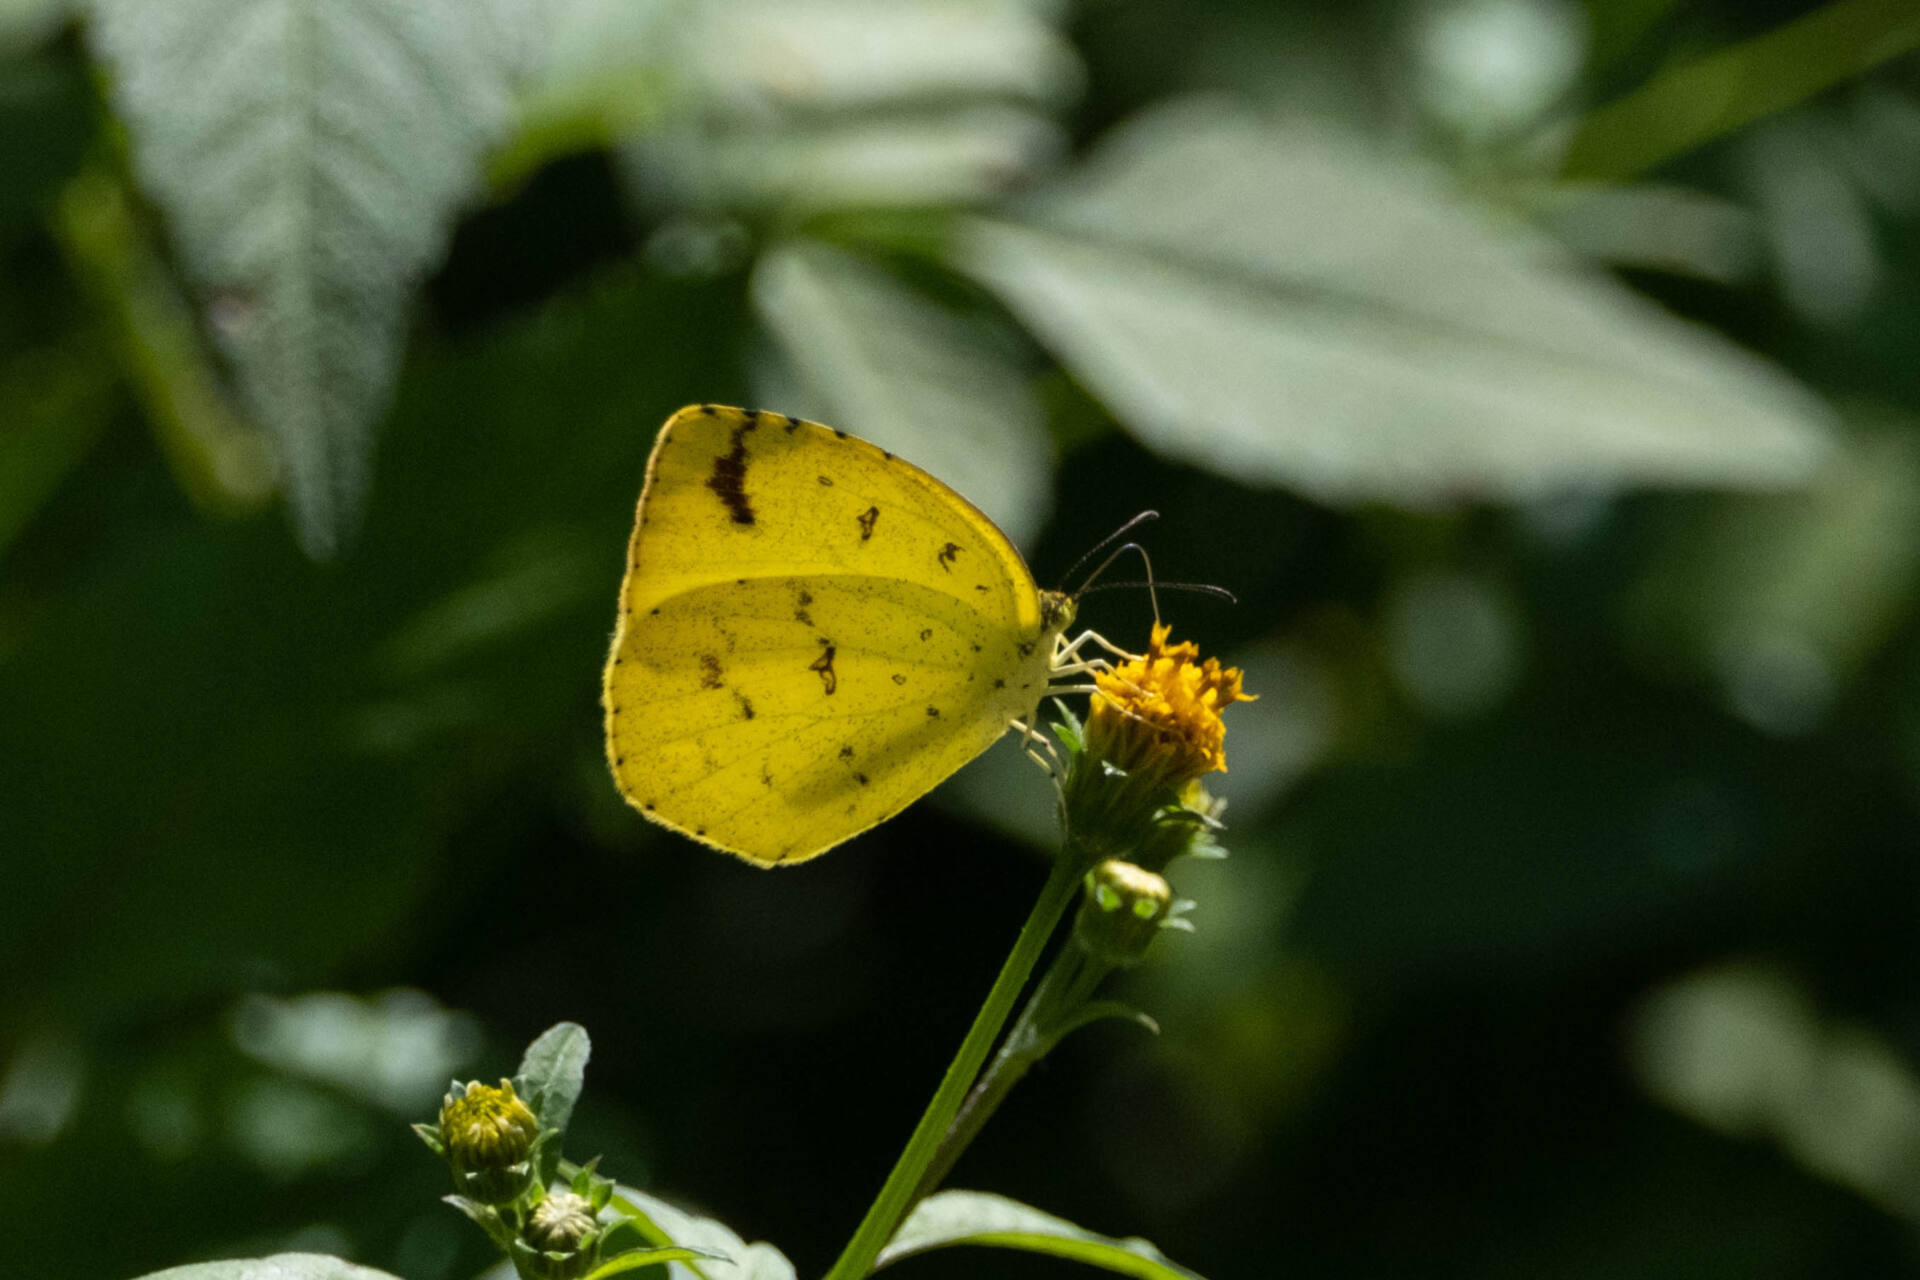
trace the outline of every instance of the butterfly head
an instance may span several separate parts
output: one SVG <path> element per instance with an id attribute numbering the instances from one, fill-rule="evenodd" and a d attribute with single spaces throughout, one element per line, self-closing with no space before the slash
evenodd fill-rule
<path id="1" fill-rule="evenodd" d="M 1051 590 L 1040 590 L 1039 594 L 1042 628 L 1047 635 L 1062 635 L 1072 624 L 1078 612 L 1075 598 L 1063 592 Z"/>

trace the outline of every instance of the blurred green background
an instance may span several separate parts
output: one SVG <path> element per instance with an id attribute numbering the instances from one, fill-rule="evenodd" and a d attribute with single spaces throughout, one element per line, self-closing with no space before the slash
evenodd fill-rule
<path id="1" fill-rule="evenodd" d="M 769 875 L 654 830 L 619 803 L 601 757 L 597 686 L 635 496 L 656 425 L 686 401 L 746 403 L 819 418 L 883 442 L 974 496 L 1022 545 L 1043 584 L 1140 508 L 1160 577 L 1223 584 L 1241 604 L 1168 596 L 1176 634 L 1243 666 L 1260 700 L 1229 715 L 1229 860 L 1181 870 L 1199 933 L 1165 938 L 1123 987 L 1165 1033 L 1107 1024 L 1079 1035 L 1023 1085 L 956 1174 L 1221 1277 L 1920 1275 L 1920 858 L 1920 14 L 1910 0 L 1382 0 L 1360 4 L 855 0 L 0 0 L 0 1195 L 5 1276 L 117 1278 L 203 1257 L 313 1248 L 424 1280 L 472 1276 L 488 1259 L 404 1123 L 429 1116 L 449 1075 L 504 1075 L 529 1037 L 566 1017 L 596 1040 L 571 1150 L 824 1270 L 884 1177 L 1039 886 L 1051 798 L 1006 742 L 925 803 L 817 864 Z M 913 1276 L 1066 1275 L 1068 1264 L 955 1254 L 902 1264 Z M 1089 623 L 1138 645 L 1147 602 L 1123 591 L 1088 599 Z"/>

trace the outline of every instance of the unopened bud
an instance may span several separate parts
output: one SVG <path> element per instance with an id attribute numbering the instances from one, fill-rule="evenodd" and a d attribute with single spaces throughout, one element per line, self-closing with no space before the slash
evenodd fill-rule
<path id="1" fill-rule="evenodd" d="M 442 1140 L 454 1158 L 470 1169 L 508 1168 L 526 1158 L 539 1134 L 538 1122 L 529 1108 L 517 1097 L 510 1081 L 503 1079 L 497 1088 L 470 1081 L 461 1092 L 450 1092 L 443 1102 L 439 1121 Z"/>
<path id="2" fill-rule="evenodd" d="M 1075 924 L 1075 939 L 1094 957 L 1116 965 L 1131 965 L 1140 959 L 1170 911 L 1173 899 L 1172 888 L 1162 876 L 1120 859 L 1105 859 L 1088 872 L 1084 880 L 1085 896 Z"/>
<path id="3" fill-rule="evenodd" d="M 503 1079 L 497 1088 L 470 1081 L 464 1088 L 456 1084 L 444 1099 L 439 1118 L 439 1136 L 462 1192 L 485 1204 L 501 1204 L 516 1198 L 532 1178 L 528 1159 L 539 1139 L 539 1123 L 530 1109 L 517 1097 L 510 1081 Z"/>
<path id="4" fill-rule="evenodd" d="M 542 1251 L 569 1253 L 579 1249 L 599 1226 L 588 1198 L 569 1191 L 555 1191 L 546 1196 L 532 1211 L 525 1232 L 528 1242 Z"/>

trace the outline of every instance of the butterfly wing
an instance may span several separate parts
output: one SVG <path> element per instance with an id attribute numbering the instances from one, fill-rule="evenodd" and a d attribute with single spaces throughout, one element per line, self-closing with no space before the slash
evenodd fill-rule
<path id="1" fill-rule="evenodd" d="M 654 820 L 764 866 L 808 859 L 899 811 L 990 745 L 1014 718 L 1030 715 L 1046 687 L 1052 641 L 1031 576 L 1006 537 L 963 498 L 914 466 L 846 433 L 776 414 L 699 405 L 679 412 L 663 428 L 649 464 L 621 594 L 621 612 L 604 684 L 608 752 L 617 782 L 628 800 Z"/>

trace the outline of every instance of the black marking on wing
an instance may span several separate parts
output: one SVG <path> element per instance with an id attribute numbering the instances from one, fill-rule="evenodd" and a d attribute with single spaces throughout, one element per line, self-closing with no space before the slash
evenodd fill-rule
<path id="1" fill-rule="evenodd" d="M 951 567 L 957 555 L 962 549 L 958 544 L 951 542 L 946 542 L 940 551 L 937 558 L 944 571 L 951 572 Z"/>
<path id="2" fill-rule="evenodd" d="M 903 686 L 906 682 L 907 678 L 904 674 L 896 673 L 891 676 L 892 682 L 899 686 Z"/>
<path id="3" fill-rule="evenodd" d="M 837 677 L 833 666 L 836 650 L 833 644 L 823 640 L 823 652 L 820 657 L 810 664 L 808 669 L 819 673 L 823 681 L 825 695 L 835 694 L 837 687 Z"/>
<path id="4" fill-rule="evenodd" d="M 855 753 L 850 743 L 842 746 L 838 754 L 840 759 L 852 759 Z"/>
<path id="5" fill-rule="evenodd" d="M 717 689 L 723 686 L 723 670 L 717 655 L 709 653 L 702 653 L 699 660 L 702 672 L 701 679 L 701 687 L 705 689 Z"/>
<path id="6" fill-rule="evenodd" d="M 730 452 L 715 458 L 706 486 L 713 491 L 729 512 L 730 519 L 736 524 L 751 525 L 756 523 L 755 514 L 744 488 L 747 465 L 747 452 L 743 437 L 758 426 L 755 414 L 748 412 L 745 421 L 732 430 Z"/>
<path id="7" fill-rule="evenodd" d="M 752 703 L 745 694 L 735 690 L 734 695 L 741 709 L 743 720 L 751 720 L 756 716 Z"/>
<path id="8" fill-rule="evenodd" d="M 930 705 L 926 709 L 926 715 L 930 718 L 938 718 L 940 714 L 939 710 L 935 707 Z"/>
<path id="9" fill-rule="evenodd" d="M 871 538 L 880 513 L 878 506 L 871 506 L 856 519 L 861 528 L 861 541 L 865 542 Z"/>
<path id="10" fill-rule="evenodd" d="M 826 487 L 833 487 L 834 481 L 830 478 L 824 475 L 817 475 L 817 480 L 820 485 Z"/>
<path id="11" fill-rule="evenodd" d="M 924 628 L 919 633 L 919 637 L 922 641 L 926 641 L 931 638 L 933 633 L 931 628 Z"/>

